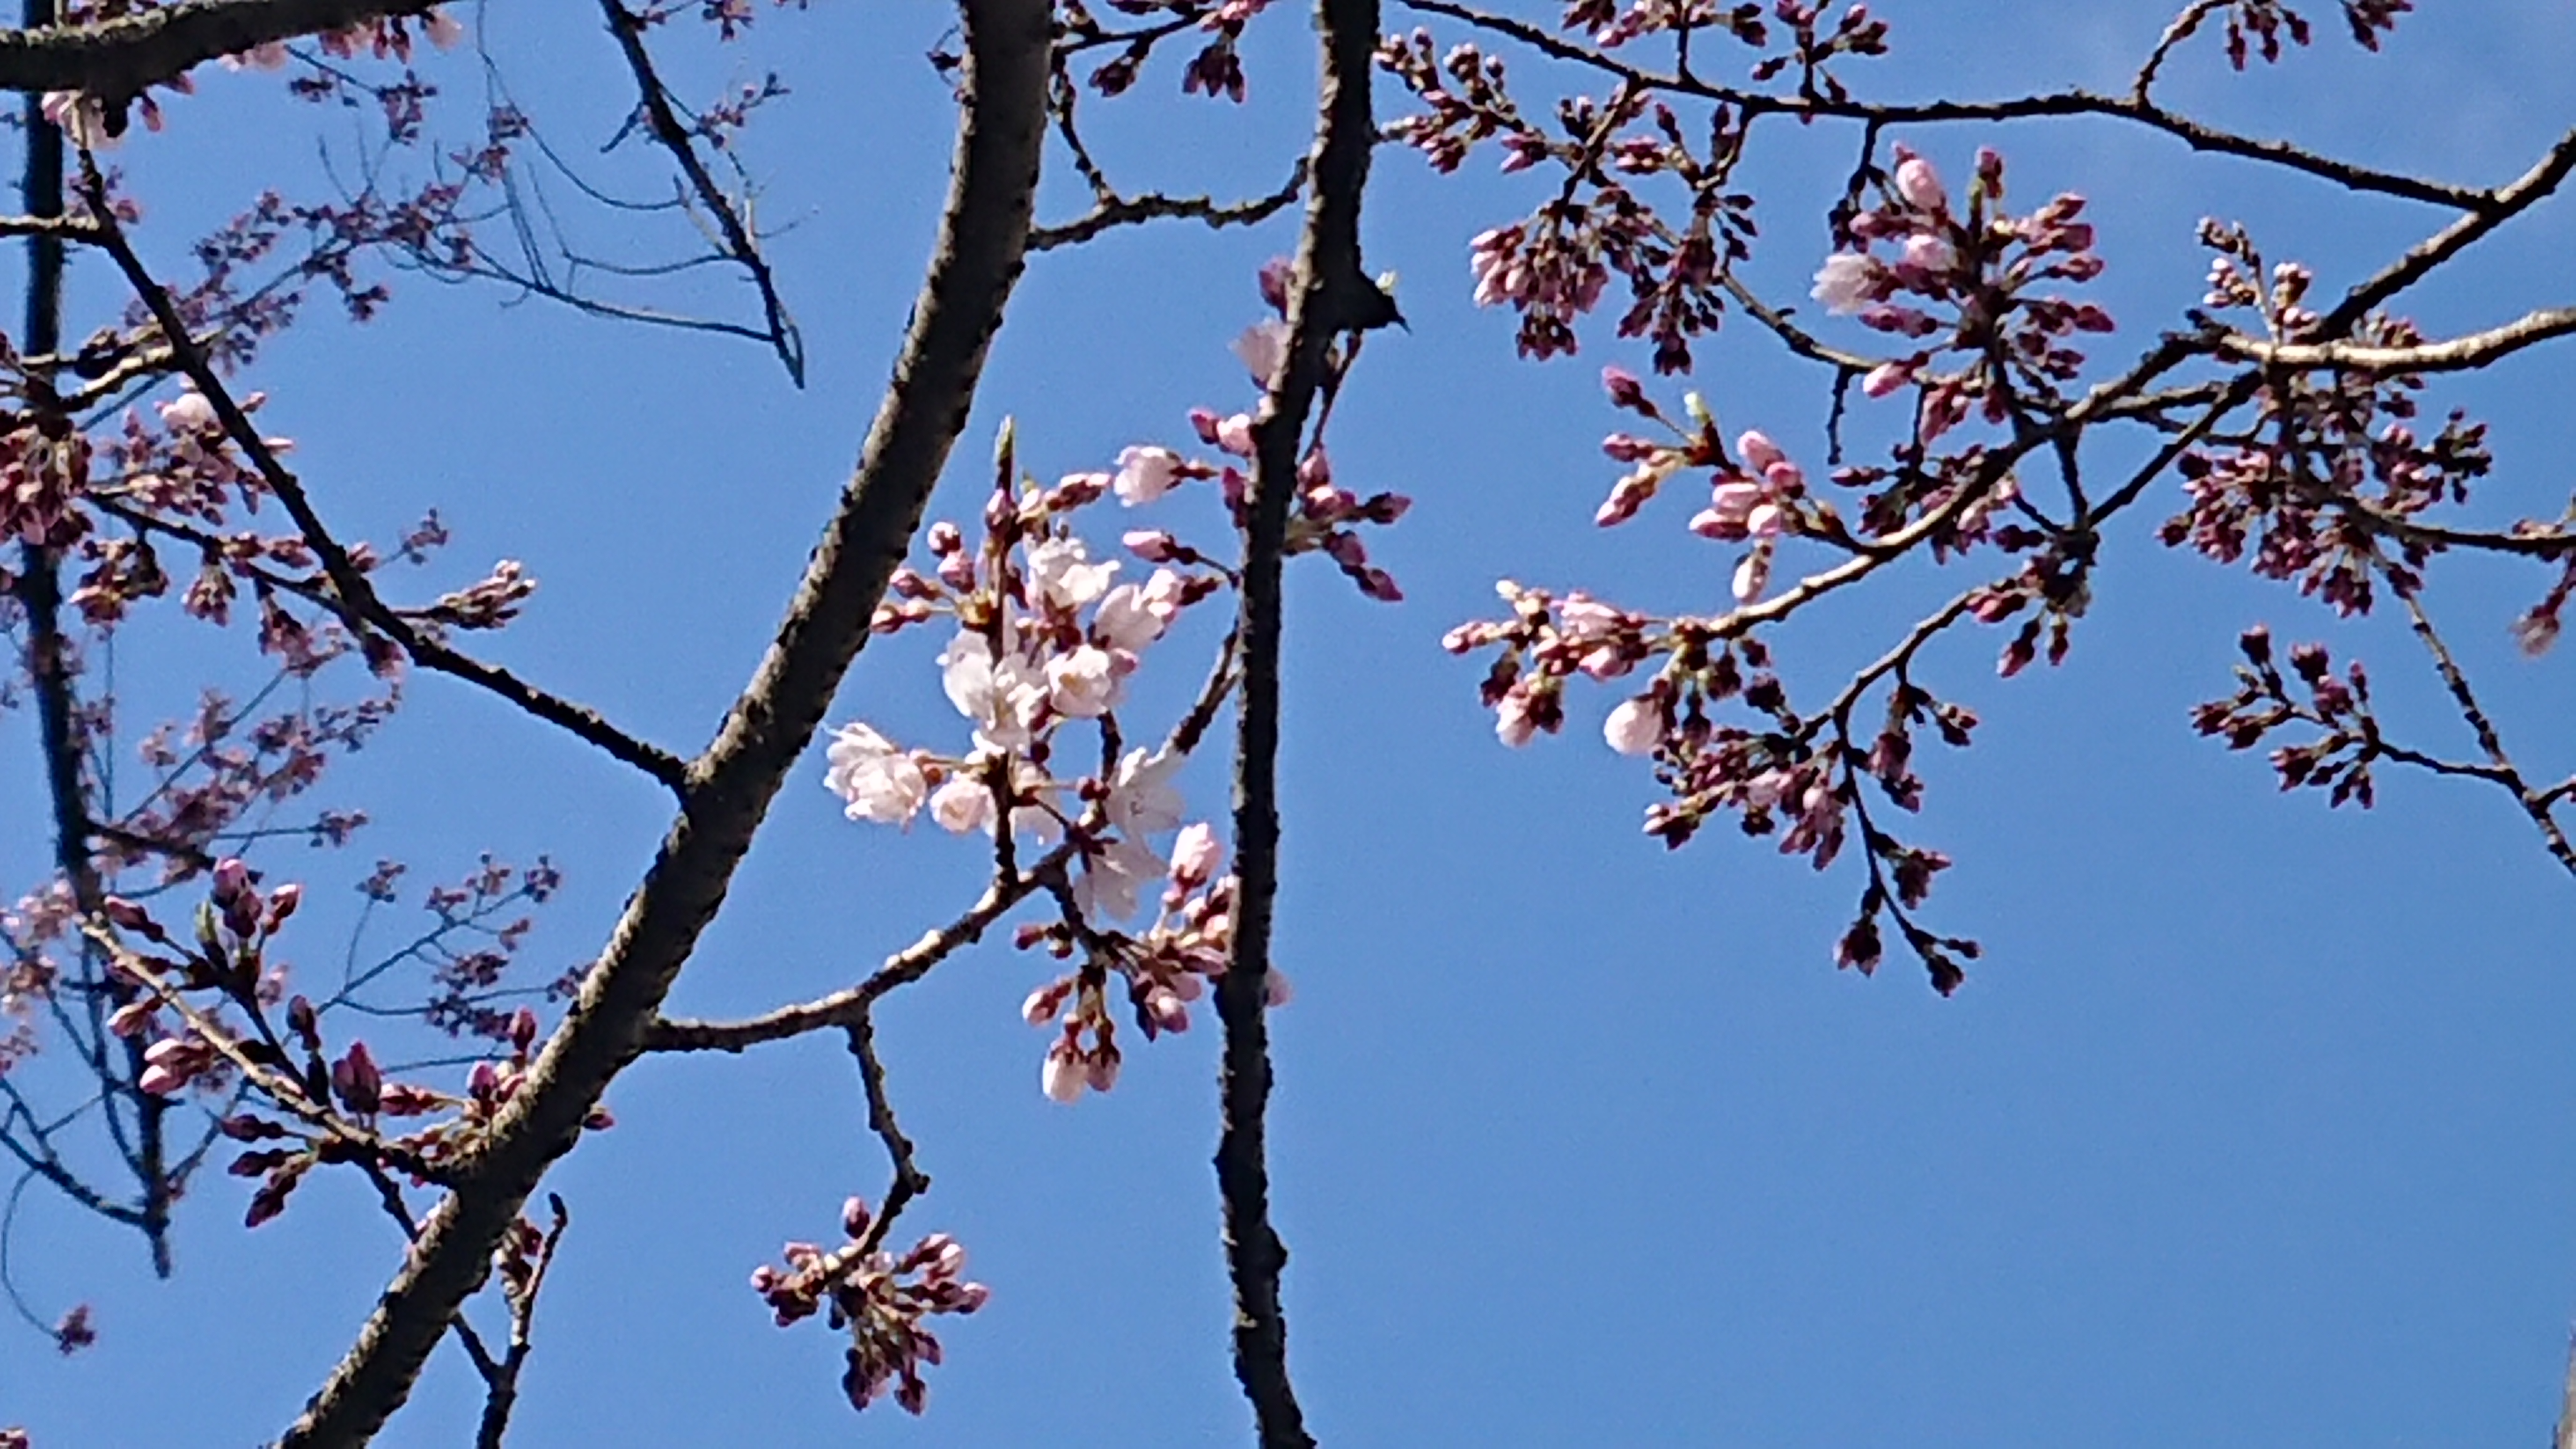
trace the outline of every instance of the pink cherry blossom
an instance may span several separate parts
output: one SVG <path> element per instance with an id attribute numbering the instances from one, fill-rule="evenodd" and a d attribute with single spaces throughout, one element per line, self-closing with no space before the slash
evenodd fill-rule
<path id="1" fill-rule="evenodd" d="M 1043 675 L 1012 651 L 996 661 L 991 640 L 976 631 L 961 631 L 940 657 L 945 693 L 961 714 L 977 723 L 979 737 L 1000 748 L 1026 744 L 1032 723 L 1047 698 L 1048 687 Z"/>
<path id="2" fill-rule="evenodd" d="M 928 805 L 933 818 L 943 829 L 960 834 L 990 828 L 994 818 L 995 808 L 992 789 L 982 780 L 968 775 L 960 775 L 950 779 L 930 795 Z"/>
<path id="3" fill-rule="evenodd" d="M 1184 759 L 1175 753 L 1150 754 L 1141 749 L 1130 751 L 1120 762 L 1105 808 L 1109 823 L 1133 837 L 1177 829 L 1183 822 L 1186 805 L 1180 791 L 1170 783 Z"/>
<path id="4" fill-rule="evenodd" d="M 1223 851 L 1209 823 L 1195 822 L 1182 828 L 1174 843 L 1169 873 L 1174 884 L 1186 890 L 1193 889 L 1208 882 L 1223 859 Z"/>
<path id="5" fill-rule="evenodd" d="M 1172 450 L 1157 446 L 1130 446 L 1120 453 L 1113 488 L 1120 500 L 1131 507 L 1159 499 L 1181 480 L 1184 460 Z"/>
<path id="6" fill-rule="evenodd" d="M 1043 598 L 1061 608 L 1072 609 L 1095 602 L 1106 591 L 1120 565 L 1115 561 L 1091 563 L 1086 546 L 1080 539 L 1067 537 L 1043 540 L 1026 550 L 1029 575 Z"/>
<path id="7" fill-rule="evenodd" d="M 1877 301 L 1881 284 L 1881 267 L 1871 258 L 1861 253 L 1839 252 L 1828 257 L 1815 275 L 1811 295 L 1835 315 L 1855 315 Z"/>
<path id="8" fill-rule="evenodd" d="M 1143 585 L 1121 584 L 1105 594 L 1094 617 L 1094 634 L 1110 647 L 1136 653 L 1160 638 L 1178 613 L 1186 581 L 1172 569 L 1158 568 Z"/>
<path id="9" fill-rule="evenodd" d="M 908 824 L 924 803 L 929 790 L 921 765 L 871 726 L 854 721 L 837 731 L 827 749 L 827 788 L 844 800 L 847 818 L 889 824 Z"/>
<path id="10" fill-rule="evenodd" d="M 1517 748 L 1528 745 L 1537 733 L 1537 726 L 1527 695 L 1520 690 L 1506 694 L 1498 706 L 1495 729 L 1497 736 L 1506 746 Z"/>
<path id="11" fill-rule="evenodd" d="M 466 34 L 465 27 L 442 9 L 433 9 L 424 19 L 424 33 L 436 48 L 443 51 L 451 49 L 463 40 Z"/>
<path id="12" fill-rule="evenodd" d="M 1923 212 L 1940 213 L 1947 210 L 1946 188 L 1937 171 L 1929 161 L 1919 155 L 1900 149 L 1895 175 L 1896 189 L 1908 204 Z"/>
<path id="13" fill-rule="evenodd" d="M 1266 390 L 1272 385 L 1286 360 L 1289 334 L 1286 322 L 1282 318 L 1270 317 L 1252 324 L 1232 343 L 1232 350 L 1245 365 L 1255 385 Z"/>
<path id="14" fill-rule="evenodd" d="M 1732 594 L 1739 604 L 1750 604 L 1760 597 L 1767 585 L 1772 555 L 1771 549 L 1767 543 L 1756 547 L 1739 565 L 1732 579 Z"/>
<path id="15" fill-rule="evenodd" d="M 164 425 L 176 433 L 204 435 L 220 430 L 220 423 L 212 404 L 197 390 L 190 388 L 182 391 L 172 400 L 158 404 L 157 411 Z"/>
<path id="16" fill-rule="evenodd" d="M 1903 259 L 1906 265 L 1934 274 L 1947 274 L 1958 264 L 1956 250 L 1947 239 L 1930 233 L 1917 233 L 1906 240 L 1903 251 Z"/>
<path id="17" fill-rule="evenodd" d="M 1096 718 L 1115 706 L 1123 694 L 1123 674 L 1117 656 L 1092 644 L 1084 644 L 1048 660 L 1044 667 L 1049 689 L 1048 699 L 1058 713 L 1074 718 Z"/>
<path id="18" fill-rule="evenodd" d="M 1862 391 L 1869 397 L 1882 398 L 1909 384 L 1914 377 L 1914 364 L 1906 361 L 1888 361 L 1870 370 L 1862 379 Z"/>
<path id="19" fill-rule="evenodd" d="M 1170 871 L 1167 862 L 1148 845 L 1134 836 L 1122 835 L 1082 854 L 1082 872 L 1073 884 L 1076 900 L 1086 913 L 1100 919 L 1127 920 L 1137 913 L 1148 889 L 1160 885 Z"/>
<path id="20" fill-rule="evenodd" d="M 1766 434 L 1758 430 L 1747 430 L 1738 438 L 1737 449 L 1747 468 L 1759 473 L 1786 462 L 1786 455 Z"/>
<path id="21" fill-rule="evenodd" d="M 1087 1086 L 1087 1068 L 1078 1050 L 1069 1038 L 1061 1038 L 1049 1048 L 1042 1067 L 1041 1085 L 1044 1095 L 1056 1102 L 1069 1104 L 1078 1100 Z"/>
<path id="22" fill-rule="evenodd" d="M 1639 697 L 1625 701 L 1614 709 L 1604 724 L 1604 737 L 1609 746 L 1620 755 L 1637 756 L 1651 753 L 1661 740 L 1663 733 L 1662 710 L 1651 697 Z"/>

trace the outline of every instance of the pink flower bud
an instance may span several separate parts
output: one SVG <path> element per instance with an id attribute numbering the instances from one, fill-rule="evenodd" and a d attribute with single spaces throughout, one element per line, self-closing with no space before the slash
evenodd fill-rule
<path id="1" fill-rule="evenodd" d="M 1749 429 L 1738 438 L 1737 448 L 1747 468 L 1756 472 L 1763 472 L 1775 465 L 1786 462 L 1786 455 L 1764 432 Z"/>
<path id="2" fill-rule="evenodd" d="M 1604 727 L 1604 739 L 1614 751 L 1624 756 L 1638 756 L 1651 753 L 1661 741 L 1663 730 L 1662 712 L 1652 696 L 1629 699 L 1613 710 Z"/>
<path id="3" fill-rule="evenodd" d="M 1180 831 L 1172 847 L 1171 880 L 1185 890 L 1202 885 L 1212 878 L 1223 857 L 1223 851 L 1208 822 L 1194 822 Z"/>
<path id="4" fill-rule="evenodd" d="M 1602 371 L 1601 380 L 1614 406 L 1645 412 L 1648 406 L 1641 381 L 1634 374 L 1615 366 L 1606 366 Z"/>
<path id="5" fill-rule="evenodd" d="M 1085 1066 L 1069 1039 L 1059 1039 L 1048 1051 L 1042 1067 L 1041 1085 L 1044 1095 L 1055 1102 L 1069 1104 L 1079 1099 L 1086 1086 Z"/>
<path id="6" fill-rule="evenodd" d="M 1938 213 L 1947 210 L 1946 189 L 1937 171 L 1929 161 L 1916 154 L 1900 150 L 1900 158 L 1895 173 L 1896 189 L 1906 202 L 1917 210 L 1929 213 Z"/>
<path id="7" fill-rule="evenodd" d="M 1871 398 L 1882 398 L 1909 384 L 1913 378 L 1914 364 L 1903 361 L 1889 361 L 1871 369 L 1862 379 L 1862 391 Z"/>

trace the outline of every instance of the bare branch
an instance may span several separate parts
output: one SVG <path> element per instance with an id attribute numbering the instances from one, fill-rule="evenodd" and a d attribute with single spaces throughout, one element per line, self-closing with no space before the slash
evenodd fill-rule
<path id="1" fill-rule="evenodd" d="M 1446 16 L 1519 41 L 1558 59 L 1584 65 L 1643 88 L 1724 101 L 1747 119 L 1766 114 L 1873 121 L 1885 126 L 2093 115 L 2130 121 L 2178 139 L 2193 149 L 2296 170 L 2354 191 L 2372 192 L 2482 213 L 2497 208 L 2495 193 L 2392 173 L 2322 156 L 2290 142 L 2253 138 L 2207 126 L 2132 96 L 2118 97 L 2077 89 L 1992 101 L 1937 101 L 1914 104 L 1883 104 L 1818 96 L 1782 96 L 1715 85 L 1693 78 L 1652 72 L 1567 41 L 1534 24 L 1492 14 L 1449 0 L 1398 0 L 1408 9 Z"/>
<path id="2" fill-rule="evenodd" d="M 686 768 L 677 756 L 619 730 L 595 711 L 532 686 L 508 671 L 462 655 L 386 606 L 344 546 L 327 530 L 297 477 L 284 467 L 211 366 L 204 349 L 191 338 L 168 293 L 145 268 L 112 219 L 101 178 L 85 154 L 84 169 L 92 212 L 99 220 L 99 244 L 113 256 L 134 291 L 159 324 L 179 366 L 213 408 L 228 438 L 240 447 L 287 510 L 345 607 L 335 610 L 363 635 L 365 625 L 381 631 L 424 667 L 473 683 L 641 770 L 676 793 L 686 790 Z"/>
<path id="3" fill-rule="evenodd" d="M 768 339 L 796 387 L 804 386 L 805 369 L 802 339 L 778 292 L 772 270 L 730 197 L 718 186 L 694 148 L 690 132 L 677 115 L 643 41 L 644 18 L 626 9 L 618 0 L 601 0 L 602 10 L 638 85 L 646 130 L 675 160 L 700 204 L 706 208 L 722 236 L 727 254 L 742 266 L 757 288 L 764 308 Z"/>
<path id="4" fill-rule="evenodd" d="M 957 950 L 979 941 L 986 930 L 1035 891 L 1046 872 L 1062 869 L 1075 851 L 1069 842 L 1053 849 L 1030 871 L 997 876 L 974 904 L 949 924 L 930 931 L 910 947 L 891 956 L 863 982 L 811 1001 L 782 1007 L 756 1017 L 727 1022 L 656 1019 L 645 1036 L 644 1049 L 652 1052 L 743 1051 L 752 1046 L 832 1028 L 856 1028 L 872 1002 L 900 985 L 916 980 Z"/>

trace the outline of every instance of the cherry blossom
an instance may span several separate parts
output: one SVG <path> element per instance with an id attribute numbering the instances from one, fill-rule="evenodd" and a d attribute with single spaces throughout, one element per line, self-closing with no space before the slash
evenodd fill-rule
<path id="1" fill-rule="evenodd" d="M 1169 449 L 1157 446 L 1131 446 L 1121 451 L 1113 486 L 1121 501 L 1130 506 L 1148 504 L 1160 498 L 1187 476 L 1183 457 Z"/>
<path id="2" fill-rule="evenodd" d="M 852 722 L 836 732 L 828 746 L 826 787 L 844 800 L 849 819 L 908 825 L 927 799 L 928 785 L 920 763 L 866 723 Z"/>

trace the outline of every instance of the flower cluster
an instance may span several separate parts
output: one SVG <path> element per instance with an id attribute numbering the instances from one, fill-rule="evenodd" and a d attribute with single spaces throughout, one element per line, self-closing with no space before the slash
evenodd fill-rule
<path id="1" fill-rule="evenodd" d="M 875 1246 L 886 1224 L 874 1224 L 868 1202 L 854 1196 L 845 1203 L 842 1226 L 850 1241 L 829 1253 L 812 1243 L 790 1242 L 782 1248 L 785 1270 L 763 1264 L 750 1279 L 782 1328 L 827 1310 L 829 1325 L 850 1335 L 843 1386 L 854 1409 L 864 1409 L 891 1386 L 894 1400 L 913 1415 L 923 1412 L 928 1389 L 920 1370 L 942 1362 L 942 1344 L 923 1324 L 931 1316 L 975 1313 L 990 1297 L 986 1286 L 962 1279 L 966 1251 L 946 1233 L 926 1236 L 900 1258 Z"/>
<path id="2" fill-rule="evenodd" d="M 949 619 L 957 630 L 938 657 L 944 694 L 968 726 L 965 748 L 949 752 L 902 745 L 865 720 L 842 725 L 827 743 L 825 783 L 851 819 L 907 827 L 925 812 L 946 831 L 992 833 L 1005 874 L 1020 871 L 1022 843 L 1051 852 L 1039 878 L 1061 897 L 1063 921 L 1022 938 L 1085 964 L 1029 999 L 1030 1021 L 1063 1025 L 1042 1072 L 1046 1094 L 1064 1101 L 1114 1083 L 1120 1061 L 1104 993 L 1110 974 L 1120 974 L 1146 1036 L 1186 1029 L 1187 1009 L 1226 961 L 1231 883 L 1215 875 L 1220 848 L 1206 823 L 1191 824 L 1176 776 L 1231 681 L 1231 641 L 1207 690 L 1161 748 L 1131 747 L 1119 714 L 1132 678 L 1187 611 L 1235 586 L 1233 568 L 1167 529 L 1126 530 L 1123 548 L 1150 573 L 1125 578 L 1130 560 L 1100 555 L 1075 529 L 1078 514 L 1113 497 L 1127 509 L 1153 505 L 1191 484 L 1212 483 L 1241 529 L 1256 447 L 1254 414 L 1195 408 L 1190 421 L 1209 458 L 1150 443 L 1125 448 L 1114 471 L 1068 474 L 1050 486 L 1021 474 L 1007 424 L 979 540 L 948 520 L 926 530 L 930 566 L 898 571 L 873 623 L 884 634 Z M 1360 529 L 1401 519 L 1410 500 L 1389 492 L 1364 497 L 1338 484 L 1320 440 L 1299 461 L 1285 552 L 1323 554 L 1369 598 L 1397 601 L 1402 590 L 1369 556 Z M 1276 262 L 1263 269 L 1260 287 L 1274 314 L 1244 332 L 1233 347 L 1254 385 L 1267 389 L 1284 362 L 1287 266 Z M 1066 769 L 1071 730 L 1098 739 L 1097 769 Z M 1141 931 L 1125 927 L 1158 892 L 1161 910 Z"/>
<path id="3" fill-rule="evenodd" d="M 1108 993 L 1112 975 L 1122 981 L 1131 1015 L 1147 1040 L 1190 1028 L 1190 1007 L 1227 968 L 1232 938 L 1233 877 L 1218 875 L 1224 853 L 1209 825 L 1200 822 L 1183 828 L 1176 838 L 1158 912 L 1141 933 L 1095 926 L 1076 901 L 1067 901 L 1058 922 L 1022 927 L 1017 940 L 1022 950 L 1041 946 L 1059 960 L 1082 956 L 1079 968 L 1031 992 L 1022 1009 L 1031 1026 L 1060 1028 L 1041 1066 L 1041 1090 L 1054 1101 L 1071 1103 L 1088 1090 L 1106 1092 L 1115 1085 L 1121 1060 Z M 1287 977 L 1274 968 L 1264 978 L 1269 1005 L 1285 1005 L 1291 993 Z"/>
<path id="4" fill-rule="evenodd" d="M 1843 224 L 1850 246 L 1829 256 L 1815 276 L 1812 294 L 1832 314 L 1849 315 L 1873 330 L 1927 345 L 1881 363 L 1862 377 L 1863 392 L 1881 398 L 1912 385 L 1922 389 L 1915 435 L 1926 446 L 1979 410 L 1989 423 L 2004 423 L 2021 411 L 2055 408 L 2086 360 L 2069 342 L 2078 333 L 2109 333 L 2115 324 L 2102 307 L 2039 289 L 2052 282 L 2087 283 L 2103 271 L 2082 197 L 2063 193 L 2025 217 L 2004 212 L 2004 159 L 1991 148 L 1981 149 L 1965 202 L 1957 204 L 1930 160 L 1899 145 L 1875 206 L 1853 213 Z"/>
<path id="5" fill-rule="evenodd" d="M 2281 729 L 2303 725 L 2316 731 L 2306 742 L 2275 748 L 2270 759 L 2283 791 L 2308 787 L 2326 791 L 2331 807 L 2354 801 L 2367 808 L 2374 803 L 2373 765 L 2388 753 L 2372 711 L 2366 670 L 2354 660 L 2340 676 L 2335 672 L 2329 651 L 2322 644 L 2301 644 L 2290 649 L 2288 663 L 2298 686 L 2295 693 L 2277 663 L 2269 630 L 2257 625 L 2239 639 L 2245 662 L 2234 670 L 2240 687 L 2232 697 L 2197 705 L 2193 720 L 2200 734 L 2222 738 L 2231 750 L 2248 750 Z"/>
<path id="6" fill-rule="evenodd" d="M 1551 163 L 1567 173 L 1564 189 L 1525 220 L 1485 230 L 1472 240 L 1470 262 L 1478 305 L 1508 305 L 1520 315 L 1519 348 L 1523 355 L 1540 358 L 1577 351 L 1576 321 L 1599 305 L 1614 275 L 1626 281 L 1631 301 L 1616 326 L 1620 336 L 1650 339 L 1659 371 L 1687 370 L 1694 340 L 1719 327 L 1727 269 L 1750 255 L 1752 199 L 1729 185 L 1747 133 L 1721 112 L 1705 145 L 1694 147 L 1675 111 L 1637 92 L 1622 92 L 1603 104 L 1579 96 L 1559 106 L 1556 136 L 1527 120 L 1509 96 L 1501 63 L 1464 44 L 1436 58 L 1427 32 L 1383 45 L 1379 62 L 1425 102 L 1426 112 L 1394 122 L 1389 133 L 1424 152 L 1436 169 L 1453 170 L 1479 141 L 1499 139 L 1506 173 Z M 1685 204 L 1670 220 L 1639 195 L 1634 185 L 1656 176 L 1678 185 Z"/>
<path id="7" fill-rule="evenodd" d="M 1199 50 L 1184 66 L 1182 92 L 1242 102 L 1248 92 L 1238 46 L 1246 26 L 1269 6 L 1272 0 L 1107 0 L 1108 7 L 1126 16 L 1158 18 L 1132 32 L 1118 33 L 1099 21 L 1081 0 L 1061 0 L 1060 23 L 1077 41 L 1077 48 L 1117 45 L 1119 53 L 1092 70 L 1088 83 L 1102 96 L 1117 96 L 1132 87 L 1160 41 L 1192 28 L 1206 37 Z"/>
<path id="8" fill-rule="evenodd" d="M 2256 416 L 2212 446 L 2194 447 L 2177 464 L 2191 503 L 2160 531 L 2168 546 L 2187 545 L 2224 564 L 2251 554 L 2255 573 L 2293 583 L 2348 616 L 2368 612 L 2374 599 L 2373 579 L 2385 574 L 2400 589 L 2414 588 L 2438 541 L 2417 526 L 2436 507 L 2467 502 L 2471 484 L 2492 467 L 2485 427 L 2455 410 L 2429 439 L 2416 426 L 2422 377 L 2403 373 L 2370 374 L 2338 369 L 2317 373 L 2274 370 L 2255 397 Z M 2215 253 L 2206 303 L 2215 313 L 2252 312 L 2272 343 L 2324 341 L 2325 319 L 2305 304 L 2314 275 L 2297 263 L 2268 268 L 2245 230 L 2211 221 L 2203 224 L 2201 238 Z M 2373 314 L 2353 325 L 2350 340 L 2373 348 L 2420 346 L 2424 336 L 2406 319 Z"/>

